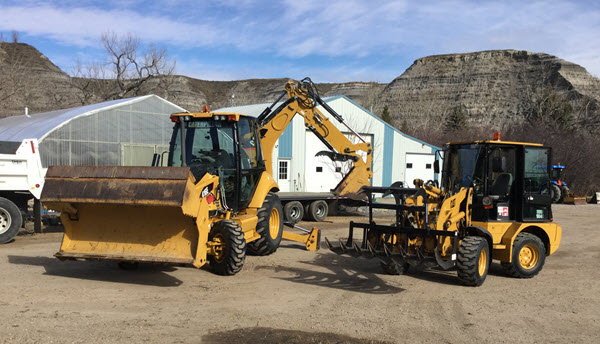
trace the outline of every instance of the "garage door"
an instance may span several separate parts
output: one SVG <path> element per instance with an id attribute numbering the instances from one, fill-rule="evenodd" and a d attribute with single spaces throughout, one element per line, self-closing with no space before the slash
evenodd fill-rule
<path id="1" fill-rule="evenodd" d="M 435 159 L 435 154 L 428 154 L 406 153 L 405 180 L 405 185 L 409 187 L 414 187 L 413 180 L 416 179 L 423 179 L 424 181 L 433 180 L 434 178 L 434 174 L 433 163 Z"/>

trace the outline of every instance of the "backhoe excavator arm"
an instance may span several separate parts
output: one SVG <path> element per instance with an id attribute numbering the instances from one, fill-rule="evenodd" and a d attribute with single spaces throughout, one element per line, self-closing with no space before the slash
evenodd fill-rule
<path id="1" fill-rule="evenodd" d="M 335 161 L 352 161 L 353 166 L 332 192 L 337 195 L 358 199 L 364 198 L 360 191 L 361 187 L 370 185 L 372 156 L 372 146 L 361 137 L 358 133 L 345 123 L 344 119 L 320 98 L 314 85 L 308 77 L 296 84 L 292 81 L 289 81 L 280 97 L 257 118 L 260 128 L 261 144 L 268 173 L 272 174 L 272 155 L 275 143 L 292 120 L 296 114 L 304 118 L 306 128 L 313 132 L 329 150 L 320 152 L 316 155 L 324 155 Z M 357 139 L 358 143 L 354 143 L 323 114 L 316 106 L 320 105 L 340 123 L 346 127 Z M 274 110 L 272 109 L 287 93 L 288 99 Z M 366 157 L 364 160 L 359 151 L 364 152 Z"/>

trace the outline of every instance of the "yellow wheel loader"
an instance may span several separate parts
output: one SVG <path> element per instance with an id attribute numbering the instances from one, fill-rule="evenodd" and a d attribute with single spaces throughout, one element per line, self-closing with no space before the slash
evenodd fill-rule
<path id="1" fill-rule="evenodd" d="M 46 207 L 60 212 L 65 231 L 60 251 L 55 255 L 60 259 L 83 259 L 116 260 L 124 266 L 138 262 L 191 264 L 199 268 L 208 262 L 216 274 L 233 275 L 242 269 L 247 251 L 257 255 L 267 255 L 276 251 L 282 238 L 302 242 L 308 250 L 317 250 L 320 239 L 319 229 L 306 230 L 304 235 L 283 231 L 282 206 L 276 192 L 280 189 L 272 177 L 272 154 L 275 143 L 295 115 L 304 116 L 306 127 L 324 142 L 330 151 L 319 153 L 339 161 L 351 161 L 354 167 L 337 186 L 335 192 L 342 196 L 355 195 L 371 178 L 371 146 L 363 140 L 355 145 L 316 107 L 321 105 L 344 126 L 344 120 L 321 100 L 312 82 L 307 78 L 298 83 L 288 82 L 280 97 L 257 118 L 235 113 L 211 113 L 207 107 L 200 113 L 179 113 L 171 115 L 174 126 L 168 157 L 168 167 L 51 166 L 46 175 L 46 182 L 41 198 Z M 287 94 L 288 100 L 278 103 Z M 361 157 L 361 150 L 367 159 Z"/>
<path id="2" fill-rule="evenodd" d="M 551 149 L 538 144 L 500 141 L 498 134 L 495 140 L 446 144 L 443 154 L 443 172 L 441 189 L 436 181 L 414 180 L 415 188 L 405 188 L 396 183 L 389 188 L 365 187 L 369 204 L 369 223 L 350 223 L 349 238 L 336 243 L 326 242 L 330 249 L 336 253 L 378 259 L 384 271 L 389 274 L 404 274 L 410 266 L 440 267 L 446 269 L 456 268 L 460 280 L 464 285 L 479 286 L 485 281 L 492 258 L 498 260 L 511 277 L 531 278 L 540 272 L 547 256 L 557 251 L 561 238 L 561 227 L 553 222 L 551 207 Z M 377 223 L 372 216 L 375 208 L 394 210 L 395 220 L 391 225 Z M 393 202 L 374 202 L 375 194 L 393 195 Z M 362 239 L 359 235 L 354 239 L 354 230 L 362 230 Z M 439 174 L 439 160 L 434 163 L 434 171 Z"/>

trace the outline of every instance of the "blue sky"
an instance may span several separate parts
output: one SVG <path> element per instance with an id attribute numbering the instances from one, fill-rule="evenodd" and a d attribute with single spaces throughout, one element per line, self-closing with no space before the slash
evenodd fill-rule
<path id="1" fill-rule="evenodd" d="M 415 59 L 429 55 L 496 49 L 520 49 L 551 54 L 581 65 L 596 77 L 600 74 L 600 1 L 444 1 L 310 0 L 262 1 L 256 0 L 168 1 L 107 0 L 103 1 L 69 0 L 57 1 L 0 1 L 0 28 L 5 40 L 10 40 L 10 30 L 17 30 L 20 34 L 20 41 L 33 45 L 66 72 L 72 71 L 78 58 L 83 62 L 106 59 L 99 40 L 102 33 L 110 31 L 119 34 L 133 33 L 144 42 L 167 47 L 170 56 L 177 60 L 176 73 L 206 80 L 231 80 L 251 78 L 310 77 L 319 82 L 372 81 L 387 83 L 403 73 Z"/>

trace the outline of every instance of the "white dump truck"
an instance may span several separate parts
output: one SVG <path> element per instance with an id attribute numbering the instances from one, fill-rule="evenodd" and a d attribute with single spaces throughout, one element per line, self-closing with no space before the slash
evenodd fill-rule
<path id="1" fill-rule="evenodd" d="M 0 141 L 0 244 L 7 243 L 13 239 L 24 225 L 28 211 L 29 200 L 34 200 L 34 217 L 36 217 L 36 224 L 40 225 L 41 207 L 39 200 L 44 183 L 44 179 L 47 169 L 42 167 L 37 139 L 26 139 L 21 142 Z"/>

